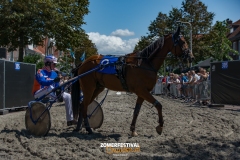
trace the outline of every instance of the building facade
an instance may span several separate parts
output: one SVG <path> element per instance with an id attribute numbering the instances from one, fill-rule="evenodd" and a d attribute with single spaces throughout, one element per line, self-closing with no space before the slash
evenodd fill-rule
<path id="1" fill-rule="evenodd" d="M 43 40 L 43 44 L 42 46 L 38 45 L 26 45 L 24 49 L 24 56 L 28 54 L 38 54 L 44 57 L 46 55 L 53 55 L 58 58 L 58 57 L 62 56 L 63 52 L 59 51 L 55 51 L 57 50 L 56 46 L 52 45 L 54 44 L 52 40 L 48 38 L 47 38 Z M 18 60 L 19 52 L 18 47 L 15 51 L 11 52 L 6 52 L 6 58 L 3 58 L 10 61 L 16 61 Z"/>
<path id="2" fill-rule="evenodd" d="M 230 56 L 232 56 L 233 60 L 240 60 L 240 18 L 239 20 L 233 23 L 231 22 L 233 21 L 228 20 L 227 22 L 229 26 L 230 31 L 228 35 L 227 34 L 227 38 L 232 42 L 232 48 L 237 51 L 238 51 L 239 55 L 235 55 L 231 53 L 230 52 Z"/>

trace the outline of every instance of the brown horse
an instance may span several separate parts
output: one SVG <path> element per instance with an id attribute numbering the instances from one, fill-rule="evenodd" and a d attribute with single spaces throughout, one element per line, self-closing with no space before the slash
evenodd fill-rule
<path id="1" fill-rule="evenodd" d="M 79 79 L 79 83 L 74 83 L 72 87 L 72 94 L 73 110 L 74 118 L 78 118 L 78 124 L 75 131 L 79 131 L 82 127 L 82 120 L 84 120 L 85 127 L 89 134 L 92 134 L 91 126 L 89 126 L 87 115 L 87 106 L 106 88 L 116 91 L 127 91 L 137 94 L 137 99 L 136 104 L 130 129 L 132 133 L 132 136 L 136 136 L 135 127 L 136 121 L 142 104 L 144 100 L 145 100 L 154 105 L 158 112 L 159 120 L 159 124 L 156 128 L 157 133 L 161 135 L 163 128 L 163 124 L 162 107 L 161 103 L 156 100 L 150 93 L 154 86 L 156 82 L 157 72 L 160 68 L 169 52 L 173 53 L 175 56 L 179 57 L 184 61 L 192 62 L 194 56 L 190 53 L 186 42 L 182 36 L 180 36 L 180 26 L 176 32 L 176 33 L 167 35 L 157 40 L 144 49 L 141 53 L 134 53 L 121 57 L 125 59 L 124 64 L 125 69 L 123 70 L 125 75 L 124 78 L 125 85 L 119 77 L 113 74 L 105 74 L 95 71 Z M 94 55 L 85 60 L 79 67 L 78 71 L 78 75 L 82 74 L 98 66 L 100 62 L 103 57 L 102 55 Z M 79 96 L 80 90 L 82 90 L 84 97 L 83 102 L 79 108 Z"/>

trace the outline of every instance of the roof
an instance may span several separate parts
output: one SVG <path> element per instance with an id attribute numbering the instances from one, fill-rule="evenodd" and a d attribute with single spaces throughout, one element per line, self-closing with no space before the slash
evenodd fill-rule
<path id="1" fill-rule="evenodd" d="M 38 52 L 36 53 L 45 54 L 37 48 L 33 48 L 33 51 Z"/>
<path id="2" fill-rule="evenodd" d="M 228 39 L 233 40 L 235 39 L 237 35 L 240 35 L 240 18 L 239 20 L 235 22 L 232 24 L 231 23 L 232 27 L 234 27 L 232 26 L 237 27 L 234 31 L 227 36 Z"/>
<path id="3" fill-rule="evenodd" d="M 233 23 L 232 22 L 232 26 L 236 26 L 240 25 L 240 18 L 239 20 Z"/>
<path id="4" fill-rule="evenodd" d="M 210 57 L 210 58 L 207 59 L 203 61 L 197 62 L 199 63 L 194 66 L 195 67 L 209 67 L 211 62 L 212 62 L 216 61 L 214 59 Z"/>

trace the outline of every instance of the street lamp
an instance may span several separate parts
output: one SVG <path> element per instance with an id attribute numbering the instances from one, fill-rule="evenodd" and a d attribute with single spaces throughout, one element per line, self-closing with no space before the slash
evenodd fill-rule
<path id="1" fill-rule="evenodd" d="M 190 26 L 190 50 L 192 54 L 192 26 L 190 22 L 189 22 L 175 21 L 178 23 L 183 23 L 191 25 Z M 191 62 L 191 66 L 192 68 L 192 64 Z"/>

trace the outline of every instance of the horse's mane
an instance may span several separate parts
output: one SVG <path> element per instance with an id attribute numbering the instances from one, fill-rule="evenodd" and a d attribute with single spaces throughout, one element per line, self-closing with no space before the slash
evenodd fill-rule
<path id="1" fill-rule="evenodd" d="M 162 47 L 164 43 L 164 37 L 161 37 L 155 41 L 148 46 L 140 52 L 140 56 L 144 58 L 148 58 L 152 57 L 153 54 L 156 53 L 157 50 L 162 48 Z"/>

